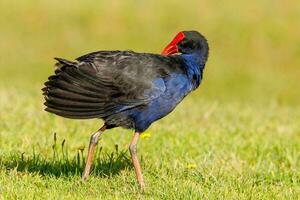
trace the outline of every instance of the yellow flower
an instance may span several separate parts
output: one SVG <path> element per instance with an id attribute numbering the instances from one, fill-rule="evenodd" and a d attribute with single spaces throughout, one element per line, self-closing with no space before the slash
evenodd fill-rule
<path id="1" fill-rule="evenodd" d="M 189 163 L 187 166 L 188 169 L 196 169 L 197 167 L 197 165 L 193 163 Z"/>
<path id="2" fill-rule="evenodd" d="M 152 137 L 151 136 L 151 133 L 149 132 L 145 132 L 141 134 L 141 138 L 143 139 Z"/>

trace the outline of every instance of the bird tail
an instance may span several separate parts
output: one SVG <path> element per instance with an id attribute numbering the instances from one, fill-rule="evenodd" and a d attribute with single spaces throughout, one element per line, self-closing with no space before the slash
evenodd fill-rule
<path id="1" fill-rule="evenodd" d="M 112 113 L 108 112 L 113 110 L 111 105 L 106 101 L 102 91 L 103 85 L 96 85 L 98 84 L 94 77 L 95 72 L 93 66 L 83 70 L 78 70 L 79 63 L 70 61 L 60 58 L 55 58 L 58 62 L 56 65 L 55 75 L 50 76 L 47 82 L 45 82 L 45 87 L 42 89 L 45 100 L 44 106 L 46 106 L 45 110 L 49 112 L 63 117 L 75 119 L 79 119 L 102 118 Z"/>

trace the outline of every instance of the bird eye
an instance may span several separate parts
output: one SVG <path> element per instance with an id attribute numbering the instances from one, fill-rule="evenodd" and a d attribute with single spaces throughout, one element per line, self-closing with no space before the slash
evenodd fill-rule
<path id="1" fill-rule="evenodd" d="M 180 45 L 184 48 L 187 48 L 188 47 L 188 43 L 186 42 L 184 42 Z"/>

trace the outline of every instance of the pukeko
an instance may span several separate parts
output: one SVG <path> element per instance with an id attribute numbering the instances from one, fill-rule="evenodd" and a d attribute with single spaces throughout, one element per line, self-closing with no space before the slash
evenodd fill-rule
<path id="1" fill-rule="evenodd" d="M 104 125 L 96 132 L 91 136 L 85 168 L 82 176 L 85 181 L 88 178 L 92 163 L 94 151 L 100 136 L 106 129 L 110 129 L 116 127 L 123 127 L 129 129 L 133 129 L 135 132 L 129 148 L 135 170 L 136 176 L 141 189 L 144 189 L 144 182 L 139 161 L 137 155 L 137 144 L 140 134 L 144 132 L 152 123 L 162 118 L 172 111 L 183 99 L 184 97 L 199 86 L 202 80 L 204 67 L 208 58 L 208 52 L 209 50 L 207 41 L 203 35 L 196 31 L 181 31 L 177 35 L 163 51 L 162 55 L 147 53 L 138 53 L 131 51 L 99 51 L 87 54 L 80 57 L 73 61 L 60 58 L 55 58 L 58 62 L 56 66 L 55 74 L 49 77 L 43 89 L 43 94 L 45 98 L 45 110 L 49 112 L 63 117 L 75 119 L 85 119 L 98 118 L 104 120 Z"/>

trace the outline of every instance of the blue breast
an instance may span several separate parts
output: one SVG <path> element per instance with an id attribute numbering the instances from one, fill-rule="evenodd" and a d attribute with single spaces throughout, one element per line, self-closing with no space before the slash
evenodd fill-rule
<path id="1" fill-rule="evenodd" d="M 136 131 L 141 132 L 145 130 L 155 121 L 165 116 L 173 110 L 183 99 L 186 95 L 199 86 L 201 79 L 201 71 L 198 66 L 193 60 L 193 56 L 183 56 L 183 59 L 186 64 L 186 74 L 181 74 L 173 73 L 169 76 L 163 79 L 153 80 L 162 85 L 161 80 L 164 80 L 165 89 L 164 93 L 159 96 L 151 101 L 147 106 L 140 108 L 135 108 L 129 111 L 130 116 L 135 122 L 135 127 Z"/>

